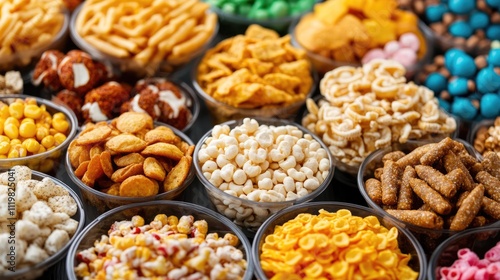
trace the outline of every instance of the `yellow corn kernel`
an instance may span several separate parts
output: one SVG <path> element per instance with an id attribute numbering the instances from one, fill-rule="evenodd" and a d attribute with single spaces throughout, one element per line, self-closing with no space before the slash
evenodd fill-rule
<path id="1" fill-rule="evenodd" d="M 142 260 L 141 261 L 141 262 L 145 262 L 149 260 L 151 257 L 151 251 L 149 248 L 145 247 L 138 247 L 136 251 L 136 257 Z"/>
<path id="2" fill-rule="evenodd" d="M 136 216 L 133 216 L 131 220 L 132 224 L 136 227 L 139 227 L 144 226 L 145 223 L 144 218 L 138 215 L 134 215 Z"/>
<path id="3" fill-rule="evenodd" d="M 163 226 L 168 224 L 168 219 L 167 215 L 163 214 L 159 214 L 155 216 L 154 221 L 158 221 L 162 223 Z"/>
<path id="4" fill-rule="evenodd" d="M 10 143 L 11 139 L 4 135 L 0 135 L 0 142 L 6 142 Z"/>
<path id="5" fill-rule="evenodd" d="M 6 159 L 7 157 L 7 155 L 0 155 L 0 159 Z"/>
<path id="6" fill-rule="evenodd" d="M 21 124 L 30 122 L 28 123 L 32 123 L 35 124 L 35 120 L 31 118 L 23 118 L 20 123 Z"/>
<path id="7" fill-rule="evenodd" d="M 18 128 L 20 124 L 19 120 L 11 116 L 10 116 L 5 119 L 4 126 L 8 124 L 13 124 L 17 126 Z"/>
<path id="8" fill-rule="evenodd" d="M 19 128 L 19 134 L 21 137 L 28 138 L 32 138 L 36 136 L 37 129 L 35 124 L 30 122 L 21 123 L 21 124 Z"/>
<path id="9" fill-rule="evenodd" d="M 5 105 L 0 108 L 0 117 L 4 118 L 5 119 L 9 117 L 10 115 L 9 110 L 9 106 Z"/>
<path id="10" fill-rule="evenodd" d="M 19 156 L 19 151 L 14 149 L 11 149 L 8 154 L 7 157 L 10 158 L 19 158 L 20 154 Z"/>
<path id="11" fill-rule="evenodd" d="M 91 271 L 98 271 L 102 269 L 104 262 L 104 260 L 102 259 L 97 259 L 89 263 L 89 268 L 90 266 Z"/>
<path id="12" fill-rule="evenodd" d="M 0 117 L 0 135 L 4 133 L 4 119 L 3 121 Z"/>
<path id="13" fill-rule="evenodd" d="M 54 135 L 55 146 L 59 146 L 60 145 L 67 139 L 66 135 L 65 135 L 62 133 L 59 132 L 55 134 Z"/>
<path id="14" fill-rule="evenodd" d="M 39 142 L 40 141 L 45 137 L 49 135 L 49 130 L 48 128 L 41 125 L 39 127 L 37 124 L 36 138 Z"/>
<path id="15" fill-rule="evenodd" d="M 22 141 L 21 140 L 16 138 L 17 139 L 13 139 L 10 141 L 10 145 L 12 146 L 20 144 L 22 144 Z"/>
<path id="16" fill-rule="evenodd" d="M 16 118 L 19 119 L 23 118 L 24 114 L 24 103 L 16 102 L 9 104 L 9 112 L 11 116 Z"/>
<path id="17" fill-rule="evenodd" d="M 36 106 L 37 102 L 36 99 L 31 97 L 27 97 L 29 98 L 24 99 L 24 103 L 27 105 L 31 105 L 35 104 Z"/>
<path id="18" fill-rule="evenodd" d="M 207 234 L 208 230 L 208 225 L 206 221 L 204 220 L 198 220 L 194 222 L 193 225 L 196 229 L 196 234 L 199 235 L 203 235 L 203 236 Z"/>
<path id="19" fill-rule="evenodd" d="M 24 107 L 24 116 L 28 118 L 37 119 L 39 119 L 42 115 L 42 110 L 35 104 L 29 104 Z"/>
<path id="20" fill-rule="evenodd" d="M 59 133 L 56 129 L 52 128 L 49 128 L 49 134 L 52 135 L 56 135 L 54 134 Z"/>
<path id="21" fill-rule="evenodd" d="M 53 121 L 54 120 L 66 120 L 66 115 L 65 117 L 64 113 L 60 112 L 58 112 L 56 113 L 52 116 Z"/>
<path id="22" fill-rule="evenodd" d="M 10 151 L 15 150 L 17 150 L 19 154 L 19 157 L 26 157 L 27 155 L 27 151 L 25 147 L 24 148 L 22 144 L 14 144 L 16 145 L 11 145 L 11 147 Z"/>
<path id="23" fill-rule="evenodd" d="M 17 139 L 19 136 L 19 131 L 17 126 L 11 123 L 10 123 L 4 126 L 4 134 L 11 139 Z"/>
<path id="24" fill-rule="evenodd" d="M 36 153 L 38 154 L 48 151 L 46 149 L 43 145 L 39 145 L 39 151 Z"/>
<path id="25" fill-rule="evenodd" d="M 50 135 L 46 135 L 41 141 L 41 144 L 46 148 L 48 149 L 54 146 L 55 142 L 54 136 Z"/>
<path id="26" fill-rule="evenodd" d="M 127 237 L 111 236 L 109 241 L 111 242 L 109 243 L 118 249 L 119 249 L 123 250 L 131 247 L 134 246 L 134 238 Z"/>
<path id="27" fill-rule="evenodd" d="M 35 154 L 40 150 L 40 144 L 36 140 L 32 138 L 27 138 L 29 139 L 24 140 L 22 144 L 26 149 L 29 152 Z"/>
<path id="28" fill-rule="evenodd" d="M 168 219 L 168 225 L 173 226 L 171 227 L 176 227 L 178 225 L 179 221 L 178 217 L 171 215 L 172 216 L 168 216 L 167 221 Z"/>
<path id="29" fill-rule="evenodd" d="M 52 122 L 52 117 L 50 113 L 45 111 L 43 111 L 41 116 L 40 119 L 43 123 L 51 124 Z"/>
<path id="30" fill-rule="evenodd" d="M 61 132 L 63 133 L 67 131 L 69 127 L 69 123 L 67 120 L 57 119 L 53 119 L 52 126 L 53 128 L 59 132 Z"/>
<path id="31" fill-rule="evenodd" d="M 224 239 L 228 241 L 229 243 L 229 245 L 233 246 L 237 246 L 239 242 L 239 240 L 237 236 L 233 234 L 229 233 L 227 233 L 224 235 Z"/>
<path id="32" fill-rule="evenodd" d="M 3 155 L 7 155 L 10 150 L 10 148 L 11 146 L 9 142 L 2 142 L 4 141 L 0 142 L 0 154 Z"/>

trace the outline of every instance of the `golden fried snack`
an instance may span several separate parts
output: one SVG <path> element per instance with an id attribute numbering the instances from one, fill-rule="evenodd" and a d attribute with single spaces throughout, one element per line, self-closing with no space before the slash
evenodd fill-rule
<path id="1" fill-rule="evenodd" d="M 484 187 L 486 191 L 490 198 L 498 202 L 500 202 L 500 180 L 496 178 L 487 172 L 483 171 L 480 171 L 475 177 L 477 181 L 484 185 Z"/>
<path id="2" fill-rule="evenodd" d="M 119 167 L 124 167 L 133 164 L 138 163 L 142 164 L 144 162 L 145 158 L 139 153 L 131 153 L 121 156 L 115 156 L 114 159 L 114 163 Z"/>
<path id="3" fill-rule="evenodd" d="M 491 217 L 496 220 L 500 220 L 500 203 L 493 200 L 489 198 L 484 196 L 482 200 L 482 211 Z"/>
<path id="4" fill-rule="evenodd" d="M 383 173 L 381 177 L 382 201 L 386 205 L 396 205 L 398 201 L 397 198 L 400 182 L 399 183 L 400 170 L 399 166 L 395 162 L 391 160 L 387 160 L 384 165 Z"/>
<path id="5" fill-rule="evenodd" d="M 493 152 L 488 152 L 483 155 L 483 160 L 481 163 L 483 167 L 483 169 L 489 173 L 497 178 L 500 178 L 500 158 L 497 153 Z"/>
<path id="6" fill-rule="evenodd" d="M 420 161 L 421 157 L 429 151 L 430 151 L 434 144 L 431 144 L 427 145 L 421 146 L 415 149 L 411 152 L 402 157 L 398 160 L 395 162 L 400 166 L 412 166 L 417 165 Z"/>
<path id="7" fill-rule="evenodd" d="M 406 166 L 403 173 L 399 193 L 397 207 L 397 209 L 402 210 L 410 210 L 412 209 L 413 201 L 413 193 L 412 189 L 410 185 L 410 179 L 415 178 L 417 178 L 417 174 L 415 170 L 415 169 L 410 166 Z"/>
<path id="8" fill-rule="evenodd" d="M 433 188 L 441 194 L 448 198 L 453 197 L 456 193 L 459 187 L 447 178 L 447 177 L 437 170 L 430 166 L 422 165 L 418 165 L 414 167 L 419 177 L 429 184 Z"/>
<path id="9" fill-rule="evenodd" d="M 462 169 L 458 168 L 449 172 L 445 175 L 444 176 L 455 186 L 457 191 L 460 189 L 463 184 L 463 182 L 467 179 Z M 456 192 L 456 190 L 454 194 L 455 196 Z"/>
<path id="10" fill-rule="evenodd" d="M 462 185 L 463 189 L 470 191 L 474 188 L 474 181 L 470 173 L 463 163 L 462 163 L 460 159 L 456 154 L 452 152 L 448 152 L 443 158 L 444 166 L 447 172 L 451 172 L 457 168 L 462 170 L 465 175 L 465 180 L 462 181 Z"/>
<path id="11" fill-rule="evenodd" d="M 442 229 L 444 223 L 443 219 L 434 212 L 417 210 L 397 210 L 389 209 L 385 211 L 391 215 L 402 221 L 426 228 L 433 229 Z"/>
<path id="12" fill-rule="evenodd" d="M 378 180 L 374 178 L 369 178 L 365 183 L 366 191 L 369 196 L 375 203 L 380 204 L 382 203 L 382 189 L 381 182 Z"/>
<path id="13" fill-rule="evenodd" d="M 431 149 L 424 154 L 422 156 L 420 159 L 420 163 L 424 165 L 431 165 L 438 160 L 448 153 L 448 152 L 454 145 L 454 143 L 452 139 L 448 137 L 446 137 L 446 138 L 442 140 L 431 148 Z"/>
<path id="14" fill-rule="evenodd" d="M 388 160 L 391 160 L 396 162 L 407 154 L 403 153 L 405 152 L 399 151 L 393 151 L 386 154 L 382 157 L 382 162 L 384 162 Z"/>
<path id="15" fill-rule="evenodd" d="M 158 194 L 159 188 L 158 182 L 147 177 L 143 175 L 135 175 L 127 178 L 120 184 L 119 192 L 120 196 L 131 197 L 152 196 Z"/>
<path id="16" fill-rule="evenodd" d="M 424 181 L 413 177 L 410 181 L 410 185 L 415 193 L 417 195 L 437 213 L 443 215 L 449 214 L 452 209 L 452 205 L 440 195 L 437 191 L 432 188 Z"/>
<path id="17" fill-rule="evenodd" d="M 460 231 L 466 229 L 469 225 L 474 219 L 478 213 L 480 209 L 482 204 L 482 200 L 484 193 L 484 188 L 482 184 L 477 185 L 470 193 L 462 202 L 459 208 L 450 225 L 450 230 Z"/>

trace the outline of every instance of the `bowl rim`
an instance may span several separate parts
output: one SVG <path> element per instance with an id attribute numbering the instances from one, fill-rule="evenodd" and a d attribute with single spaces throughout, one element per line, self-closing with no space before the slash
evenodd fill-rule
<path id="1" fill-rule="evenodd" d="M 341 207 L 348 210 L 354 209 L 368 212 L 375 216 L 379 221 L 387 218 L 400 233 L 402 232 L 409 240 L 416 251 L 420 266 L 419 276 L 419 280 L 425 279 L 427 268 L 427 262 L 423 248 L 414 235 L 409 230 L 397 223 L 394 219 L 376 211 L 374 209 L 359 205 L 345 202 L 327 201 L 320 201 L 316 202 L 309 202 L 302 204 L 294 205 L 281 210 L 269 217 L 258 230 L 252 243 L 252 255 L 254 266 L 254 273 L 257 278 L 263 280 L 268 279 L 260 266 L 260 256 L 259 252 L 260 248 L 259 242 L 263 239 L 265 231 L 271 226 L 269 225 L 284 215 L 302 208 L 311 207 L 328 206 Z"/>
<path id="2" fill-rule="evenodd" d="M 145 68 L 149 66 L 146 65 L 142 66 L 137 63 L 132 57 L 120 58 L 111 55 L 103 52 L 98 49 L 94 47 L 83 38 L 76 30 L 76 21 L 79 15 L 81 10 L 86 3 L 85 0 L 75 8 L 71 14 L 69 26 L 69 34 L 71 39 L 76 46 L 80 49 L 86 52 L 95 59 L 101 61 L 106 61 L 110 62 L 115 65 L 120 63 L 124 61 L 130 61 L 133 65 L 138 66 L 141 68 Z M 201 47 L 190 54 L 191 60 L 196 57 L 205 52 L 216 38 L 219 30 L 219 25 L 218 20 L 212 33 L 205 43 Z M 169 61 L 165 59 L 155 62 L 159 65 L 154 65 L 155 74 L 160 70 L 160 66 L 163 64 L 169 65 Z M 189 60 L 188 62 L 177 64 L 180 66 L 189 64 Z M 207 13 L 213 12 L 209 9 L 207 9 Z M 151 60 L 148 64 L 152 64 Z M 171 65 L 177 65 L 176 63 Z"/>
<path id="3" fill-rule="evenodd" d="M 193 164 L 191 164 L 190 170 L 184 182 L 180 187 L 166 192 L 162 192 L 157 194 L 153 196 L 137 197 L 128 197 L 112 195 L 103 192 L 90 187 L 85 184 L 74 174 L 74 170 L 71 165 L 69 157 L 69 153 L 66 153 L 65 158 L 65 170 L 69 177 L 78 187 L 82 191 L 89 192 L 96 196 L 101 200 L 110 199 L 114 201 L 119 201 L 124 203 L 145 202 L 145 201 L 162 200 L 164 196 L 179 191 L 183 191 L 191 184 L 194 179 L 195 175 L 193 168 Z M 181 131 L 167 124 L 160 122 L 154 122 L 154 127 L 161 126 L 165 126 L 171 129 L 174 133 L 191 146 L 195 143 L 185 134 Z M 105 121 L 110 123 L 112 120 Z M 75 139 L 81 133 L 79 132 Z"/>
<path id="4" fill-rule="evenodd" d="M 357 179 L 358 189 L 368 206 L 376 211 L 388 216 L 392 219 L 397 221 L 401 225 L 412 230 L 416 230 L 421 232 L 449 234 L 454 235 L 458 233 L 465 232 L 463 231 L 456 231 L 448 229 L 431 229 L 405 222 L 400 220 L 388 213 L 371 199 L 366 191 L 365 187 L 364 172 L 366 168 L 376 157 L 386 153 L 394 150 L 392 145 L 387 147 L 379 149 L 371 153 L 365 159 L 362 163 L 360 167 L 358 172 Z M 478 160 L 482 160 L 482 157 L 469 143 L 462 139 L 458 138 L 451 138 L 452 140 L 457 141 L 463 144 L 468 152 L 472 156 Z M 438 143 L 429 139 L 428 141 L 422 140 L 418 141 L 409 142 L 398 145 L 412 144 L 423 145 L 431 143 Z M 500 225 L 500 221 L 497 221 L 485 226 Z"/>
<path id="5" fill-rule="evenodd" d="M 492 119 L 484 119 L 480 121 L 476 122 L 473 122 L 472 125 L 468 131 L 466 139 L 469 144 L 473 146 L 476 138 L 476 135 L 480 128 L 484 127 L 488 128 L 493 127 L 495 127 L 494 123 L 496 118 Z"/>
<path id="6" fill-rule="evenodd" d="M 68 250 L 79 234 L 84 228 L 85 224 L 85 219 L 86 217 L 82 202 L 78 194 L 68 185 L 64 182 L 59 179 L 41 172 L 32 169 L 32 178 L 33 180 L 33 175 L 39 178 L 35 180 L 40 180 L 44 178 L 48 178 L 54 181 L 58 185 L 64 188 L 75 201 L 76 202 L 79 216 L 78 225 L 76 231 L 66 244 L 56 253 L 43 261 L 33 266 L 25 267 L 15 271 L 16 272 L 0 275 L 3 279 L 16 279 L 21 276 L 32 271 L 35 272 L 39 270 L 43 270 L 44 271 L 52 266 L 58 262 L 63 258 L 65 258 Z"/>
<path id="7" fill-rule="evenodd" d="M 244 280 L 249 280 L 253 278 L 254 264 L 251 255 L 252 247 L 250 242 L 240 228 L 239 228 L 225 216 L 205 207 L 192 203 L 183 201 L 163 200 L 157 200 L 159 201 L 154 201 L 135 203 L 120 206 L 110 210 L 100 215 L 79 232 L 68 251 L 66 257 L 65 267 L 66 269 L 66 275 L 70 279 L 77 279 L 74 274 L 75 254 L 77 253 L 77 249 L 83 239 L 87 233 L 104 219 L 119 212 L 124 212 L 132 208 L 138 208 L 146 206 L 164 205 L 167 206 L 177 206 L 181 208 L 188 208 L 212 217 L 220 221 L 232 231 L 239 239 L 246 252 L 247 267 Z"/>
<path id="8" fill-rule="evenodd" d="M 260 202 L 242 198 L 231 195 L 221 190 L 215 186 L 204 176 L 197 156 L 201 148 L 205 143 L 206 139 L 211 136 L 213 129 L 211 129 L 202 136 L 196 145 L 193 155 L 193 164 L 196 171 L 196 175 L 211 198 L 210 192 L 213 192 L 224 199 L 235 200 L 244 205 L 253 205 L 261 207 L 270 207 L 268 208 L 284 207 L 295 204 L 300 204 L 311 200 L 315 198 L 325 191 L 330 184 L 333 178 L 335 170 L 335 166 L 333 163 L 331 152 L 319 138 L 306 128 L 292 121 L 274 118 L 249 118 L 256 120 L 260 125 L 279 126 L 284 126 L 289 125 L 297 127 L 304 135 L 309 134 L 316 141 L 317 141 L 326 152 L 330 163 L 330 167 L 328 175 L 317 189 L 302 197 L 292 200 L 286 200 L 278 202 Z M 241 118 L 237 120 L 232 120 L 219 124 L 219 126 L 228 125 L 231 129 L 238 125 L 241 125 L 246 118 Z"/>
<path id="9" fill-rule="evenodd" d="M 460 232 L 449 237 L 438 246 L 433 252 L 429 260 L 426 273 L 427 279 L 436 279 L 436 271 L 438 258 L 440 255 L 449 245 L 457 240 L 470 235 L 491 231 L 495 232 L 500 233 L 500 225 L 493 224 L 487 226 L 468 229 Z"/>
<path id="10" fill-rule="evenodd" d="M 21 99 L 25 100 L 28 98 L 32 98 L 36 100 L 37 106 L 44 105 L 55 111 L 63 113 L 71 126 L 65 140 L 62 143 L 51 150 L 48 150 L 42 153 L 31 155 L 24 157 L 0 159 L 0 164 L 3 164 L 20 161 L 27 161 L 43 158 L 47 158 L 51 155 L 58 151 L 62 151 L 66 148 L 76 135 L 78 129 L 78 125 L 77 118 L 74 112 L 66 106 L 62 106 L 53 102 L 53 101 L 34 96 L 21 94 L 16 94 L 12 95 L 6 95 L 0 96 L 0 101 L 4 102 L 11 99 L 13 100 L 7 102 L 12 102 L 16 99 Z"/>

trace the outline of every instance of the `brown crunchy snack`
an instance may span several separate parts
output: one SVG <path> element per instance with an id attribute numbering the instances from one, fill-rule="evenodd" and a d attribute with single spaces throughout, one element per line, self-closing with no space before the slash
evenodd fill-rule
<path id="1" fill-rule="evenodd" d="M 482 204 L 482 200 L 484 193 L 484 189 L 483 185 L 479 184 L 475 189 L 471 191 L 469 195 L 463 200 L 456 214 L 452 220 L 450 227 L 450 230 L 460 231 L 466 229 L 476 216 L 480 209 Z"/>
<path id="2" fill-rule="evenodd" d="M 382 197 L 382 202 L 386 205 L 397 205 L 397 194 L 400 184 L 399 180 L 400 172 L 399 166 L 392 160 L 389 160 L 384 163 L 384 167 L 383 172 L 381 177 Z"/>
<path id="3" fill-rule="evenodd" d="M 82 51 L 73 50 L 60 61 L 57 67 L 57 72 L 61 85 L 65 88 L 81 95 L 83 95 L 94 87 L 100 78 L 97 73 L 93 60 L 88 54 Z"/>
<path id="4" fill-rule="evenodd" d="M 412 189 L 410 185 L 410 180 L 417 177 L 417 173 L 416 173 L 415 169 L 410 166 L 406 166 L 403 173 L 399 193 L 397 207 L 397 209 L 402 210 L 411 210 L 413 202 L 413 193 Z"/>
<path id="5" fill-rule="evenodd" d="M 107 82 L 107 83 L 88 92 L 85 96 L 82 111 L 83 119 L 88 122 L 96 122 L 109 120 L 113 117 L 116 110 L 120 107 L 122 103 L 129 99 L 130 93 L 130 88 L 126 85 L 115 82 Z"/>
<path id="6" fill-rule="evenodd" d="M 444 175 L 440 172 L 432 167 L 424 165 L 416 165 L 415 169 L 419 177 L 423 179 L 426 182 L 434 189 L 446 197 L 452 197 L 456 194 L 458 187 Z M 460 170 L 459 168 L 455 170 Z"/>
<path id="7" fill-rule="evenodd" d="M 434 213 L 434 212 L 418 210 L 398 210 L 388 209 L 386 212 L 400 220 L 419 226 L 426 228 L 435 229 L 441 229 L 444 222 L 442 218 Z"/>
<path id="8" fill-rule="evenodd" d="M 461 161 L 459 157 L 453 152 L 449 152 L 443 157 L 444 166 L 447 172 L 451 172 L 456 169 L 461 169 L 463 173 L 465 176 L 465 180 L 462 181 L 462 185 L 463 189 L 470 191 L 474 188 L 474 181 L 472 176 L 469 171 Z"/>
<path id="9" fill-rule="evenodd" d="M 381 182 L 378 180 L 373 178 L 369 178 L 365 183 L 365 185 L 367 193 L 370 197 L 375 203 L 380 204 L 382 203 L 382 191 Z"/>
<path id="10" fill-rule="evenodd" d="M 498 202 L 500 202 L 500 180 L 496 178 L 487 172 L 486 171 L 482 171 L 477 174 L 475 178 L 479 183 L 483 184 L 486 191 L 490 198 Z"/>
<path id="11" fill-rule="evenodd" d="M 433 189 L 423 180 L 415 178 L 410 178 L 410 185 L 415 193 L 417 195 L 428 205 L 437 213 L 444 215 L 449 214 L 452 208 L 451 204 L 442 197 L 438 192 Z"/>
<path id="12" fill-rule="evenodd" d="M 58 76 L 57 67 L 64 57 L 63 53 L 57 50 L 46 50 L 42 55 L 40 59 L 36 64 L 32 78 L 32 82 L 36 87 L 43 83 L 44 86 L 49 89 L 55 91 L 59 90 L 62 86 Z"/>

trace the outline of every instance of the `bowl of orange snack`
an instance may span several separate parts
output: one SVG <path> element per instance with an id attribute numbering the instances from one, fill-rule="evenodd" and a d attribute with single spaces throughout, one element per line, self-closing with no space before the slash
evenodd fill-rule
<path id="1" fill-rule="evenodd" d="M 366 158 L 361 167 L 357 177 L 359 190 L 368 205 L 376 210 L 396 219 L 414 234 L 421 244 L 429 257 L 436 248 L 447 238 L 467 229 L 500 224 L 500 197 L 495 183 L 499 181 L 500 159 L 496 153 L 487 154 L 483 158 L 465 141 L 448 137 L 440 141 L 423 141 L 401 144 L 396 143 L 391 146 L 376 151 Z"/>
<path id="2" fill-rule="evenodd" d="M 94 217 L 110 209 L 126 204 L 156 200 L 168 200 L 176 198 L 193 180 L 195 173 L 192 167 L 192 153 L 194 149 L 194 144 L 187 136 L 180 131 L 168 125 L 156 122 L 146 113 L 127 112 L 108 122 L 88 123 L 69 145 L 66 157 L 66 170 L 72 181 L 79 187 L 87 212 Z"/>
<path id="3" fill-rule="evenodd" d="M 217 15 L 209 10 L 209 5 L 198 0 L 188 1 L 181 0 L 165 1 L 138 1 L 131 3 L 125 1 L 105 0 L 103 1 L 86 1 L 76 8 L 71 18 L 70 31 L 71 38 L 79 48 L 89 53 L 93 58 L 110 62 L 117 72 L 122 72 L 139 77 L 152 76 L 158 72 L 171 73 L 187 63 L 206 50 L 218 31 Z"/>
<path id="4" fill-rule="evenodd" d="M 0 11 L 2 11 L 2 19 L 0 23 L 0 72 L 17 69 L 15 70 L 26 69 L 21 72 L 28 74 L 33 62 L 38 59 L 45 50 L 52 49 L 64 49 L 67 37 L 70 16 L 62 0 L 57 0 L 43 1 L 33 0 L 21 1 L 5 0 L 0 2 Z"/>
<path id="5" fill-rule="evenodd" d="M 427 262 L 422 247 L 410 232 L 385 215 L 365 207 L 347 203 L 337 202 L 313 202 L 300 205 L 291 206 L 275 214 L 264 223 L 257 233 L 252 246 L 252 257 L 255 264 L 255 276 L 259 279 L 397 279 L 426 279 Z"/>
<path id="6" fill-rule="evenodd" d="M 68 146 L 72 139 L 76 134 L 78 126 L 75 114 L 69 109 L 42 98 L 16 94 L 12 95 L 0 96 L 0 169 L 7 169 L 16 165 L 25 165 L 32 169 L 45 173 L 54 173 L 57 168 L 61 155 Z"/>
<path id="7" fill-rule="evenodd" d="M 306 98 L 312 96 L 316 88 L 317 77 L 308 60 L 304 51 L 291 46 L 289 34 L 281 38 L 275 31 L 256 25 L 250 25 L 244 35 L 240 35 L 224 40 L 208 51 L 193 70 L 193 85 L 198 94 L 205 103 L 215 123 L 247 117 L 260 117 L 290 119 L 294 118 L 299 109 L 304 105 Z"/>
<path id="8" fill-rule="evenodd" d="M 97 279 L 101 277 L 109 277 L 119 279 L 230 279 L 252 280 L 254 267 L 250 256 L 251 244 L 239 228 L 226 218 L 211 210 L 195 204 L 178 201 L 155 201 L 153 202 L 137 203 L 120 207 L 107 212 L 92 222 L 79 234 L 69 250 L 66 262 L 66 279 Z"/>
<path id="9" fill-rule="evenodd" d="M 372 1 L 367 3 L 359 1 L 328 0 L 315 6 L 314 11 L 293 22 L 290 26 L 289 31 L 294 45 L 305 49 L 314 66 L 318 72 L 323 74 L 339 66 L 358 66 L 374 59 L 393 59 L 404 65 L 407 70 L 407 76 L 411 77 L 432 59 L 433 44 L 431 31 L 425 24 L 419 21 L 417 16 L 410 12 L 398 9 L 396 0 Z"/>

